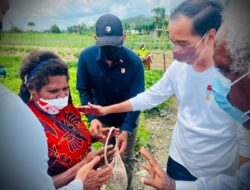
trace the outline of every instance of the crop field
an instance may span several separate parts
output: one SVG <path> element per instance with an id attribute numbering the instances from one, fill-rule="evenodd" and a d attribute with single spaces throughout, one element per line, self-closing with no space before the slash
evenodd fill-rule
<path id="1" fill-rule="evenodd" d="M 22 57 L 28 53 L 33 50 L 50 50 L 55 52 L 63 58 L 68 61 L 76 61 L 82 49 L 91 45 L 95 43 L 94 34 L 87 35 L 69 34 L 58 34 L 36 33 L 22 33 L 16 34 L 8 33 L 4 33 L 0 42 L 0 55 L 12 55 Z M 159 37 L 148 35 L 142 35 L 128 34 L 125 41 L 124 46 L 130 48 L 136 52 L 138 49 L 141 43 L 145 43 L 148 48 L 151 52 L 152 56 L 152 63 L 151 68 L 154 70 L 164 70 L 170 63 L 172 59 L 171 51 L 170 50 L 172 46 L 171 42 L 168 40 L 167 36 L 163 36 Z"/>

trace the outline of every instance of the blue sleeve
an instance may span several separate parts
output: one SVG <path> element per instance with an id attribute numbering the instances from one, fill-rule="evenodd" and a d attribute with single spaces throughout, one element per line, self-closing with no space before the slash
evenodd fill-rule
<path id="1" fill-rule="evenodd" d="M 88 77 L 87 66 L 87 60 L 88 58 L 85 52 L 83 51 L 80 55 L 79 59 L 78 60 L 77 75 L 76 88 L 79 92 L 80 96 L 81 105 L 85 105 L 89 102 L 93 103 L 93 98 L 92 89 L 90 85 L 91 83 L 89 75 Z M 90 121 L 96 118 L 96 117 L 92 115 L 89 115 L 87 116 L 89 120 Z"/>
<path id="2" fill-rule="evenodd" d="M 139 59 L 139 63 L 137 64 L 137 68 L 135 71 L 134 75 L 133 82 L 130 89 L 130 98 L 131 98 L 144 91 L 144 70 L 143 65 Z M 140 111 L 137 111 L 133 112 L 128 112 L 124 121 L 121 128 L 123 131 L 127 131 L 132 132 L 132 131 L 136 126 L 137 128 L 136 122 L 138 117 L 140 113 Z"/>

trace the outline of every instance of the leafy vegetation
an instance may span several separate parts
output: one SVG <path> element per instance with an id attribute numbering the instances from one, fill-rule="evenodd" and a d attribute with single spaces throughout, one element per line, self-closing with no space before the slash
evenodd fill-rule
<path id="1" fill-rule="evenodd" d="M 18 93 L 21 82 L 21 81 L 19 78 L 19 73 L 18 73 L 20 65 L 22 58 L 18 57 L 14 57 L 2 56 L 0 58 L 0 64 L 4 66 L 6 71 L 7 71 L 7 75 L 6 78 L 0 77 L 0 82 L 10 89 L 11 90 L 16 93 Z"/>
<path id="2" fill-rule="evenodd" d="M 152 12 L 154 12 L 155 16 L 153 18 L 153 23 L 155 28 L 160 28 L 162 29 L 166 27 L 168 23 L 166 17 L 166 12 L 165 8 L 161 7 L 157 7 L 153 9 L 152 8 Z"/>
<path id="3" fill-rule="evenodd" d="M 61 33 L 61 31 L 59 27 L 55 24 L 53 24 L 50 28 L 50 32 L 53 33 L 57 33 L 55 34 Z"/>
<path id="4" fill-rule="evenodd" d="M 68 33 L 69 33 L 84 34 L 87 30 L 87 26 L 84 24 L 80 24 L 82 25 L 75 25 L 67 27 L 67 29 Z"/>

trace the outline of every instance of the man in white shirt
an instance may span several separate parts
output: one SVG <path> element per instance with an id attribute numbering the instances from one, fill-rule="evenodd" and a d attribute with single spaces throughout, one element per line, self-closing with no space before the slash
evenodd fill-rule
<path id="1" fill-rule="evenodd" d="M 86 111 L 100 115 L 117 112 L 142 110 L 151 108 L 161 103 L 171 96 L 176 96 L 179 105 L 178 112 L 178 118 L 172 136 L 167 167 L 167 174 L 172 178 L 176 180 L 194 181 L 198 178 L 204 176 L 214 176 L 220 174 L 234 175 L 238 165 L 238 145 L 236 121 L 219 107 L 215 101 L 212 92 L 213 87 L 212 85 L 213 79 L 217 72 L 213 62 L 214 44 L 216 33 L 221 23 L 221 7 L 211 1 L 204 1 L 190 0 L 184 2 L 174 10 L 170 17 L 168 29 L 170 40 L 174 43 L 173 54 L 175 60 L 169 67 L 162 78 L 155 84 L 151 88 L 131 99 L 122 103 L 106 107 L 94 106 L 90 104 Z"/>
<path id="2" fill-rule="evenodd" d="M 248 8 L 250 4 L 249 0 L 242 0 L 240 1 L 232 1 L 226 9 L 223 15 L 223 24 L 217 33 L 215 47 L 214 60 L 216 65 L 224 75 L 219 77 L 224 80 L 219 81 L 215 77 L 215 81 L 220 82 L 213 86 L 215 89 L 214 94 L 217 104 L 228 114 L 243 125 L 239 128 L 240 138 L 240 169 L 232 176 L 222 174 L 215 176 L 198 178 L 195 182 L 179 181 L 174 181 L 168 177 L 153 157 L 143 148 L 140 151 L 142 155 L 146 158 L 150 165 L 143 164 L 142 166 L 151 174 L 151 178 L 143 178 L 142 183 L 155 187 L 157 189 L 176 190 L 189 189 L 208 190 L 212 189 L 227 190 L 235 190 L 250 189 L 250 153 L 249 149 L 250 119 L 249 115 L 250 105 L 249 96 L 250 98 L 250 90 L 249 86 L 250 82 L 250 62 L 249 58 L 250 54 L 250 28 L 248 24 L 249 12 Z M 228 79 L 231 80 L 228 94 L 223 94 L 226 85 L 223 81 L 228 82 Z"/>

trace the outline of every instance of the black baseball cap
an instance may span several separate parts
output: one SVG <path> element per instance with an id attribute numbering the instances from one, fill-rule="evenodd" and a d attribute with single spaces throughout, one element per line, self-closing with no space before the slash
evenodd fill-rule
<path id="1" fill-rule="evenodd" d="M 98 19 L 96 23 L 96 45 L 101 46 L 118 46 L 118 47 L 122 46 L 123 42 L 122 35 L 123 37 L 123 29 L 122 24 L 119 18 L 114 15 L 110 14 L 105 14 Z"/>

